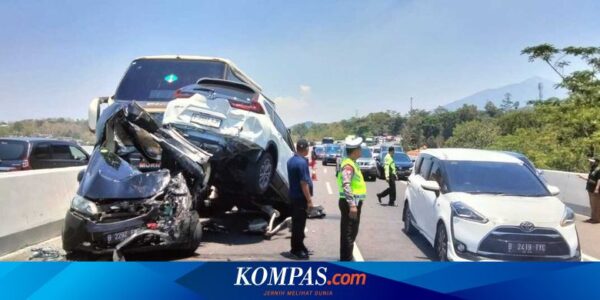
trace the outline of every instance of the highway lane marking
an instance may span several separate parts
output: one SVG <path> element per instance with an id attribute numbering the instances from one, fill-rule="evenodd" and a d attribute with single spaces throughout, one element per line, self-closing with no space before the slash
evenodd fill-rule
<path id="1" fill-rule="evenodd" d="M 328 194 L 331 194 L 329 195 L 333 194 L 332 189 L 329 182 L 326 182 L 326 186 Z"/>
<path id="2" fill-rule="evenodd" d="M 359 262 L 364 262 L 364 259 L 355 241 L 353 249 L 353 257 L 354 261 Z"/>
<path id="3" fill-rule="evenodd" d="M 586 254 L 582 252 L 581 254 L 583 262 L 584 261 L 600 261 L 600 260 L 596 258 Z"/>
<path id="4" fill-rule="evenodd" d="M 323 173 L 327 174 L 325 173 L 327 173 L 327 168 L 323 168 Z"/>

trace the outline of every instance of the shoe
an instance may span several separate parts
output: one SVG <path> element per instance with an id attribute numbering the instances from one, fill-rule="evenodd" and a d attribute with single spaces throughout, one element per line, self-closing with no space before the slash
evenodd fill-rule
<path id="1" fill-rule="evenodd" d="M 378 201 L 381 205 L 382 202 L 381 201 L 382 196 L 381 198 L 380 194 L 377 194 Z"/>
<path id="2" fill-rule="evenodd" d="M 304 251 L 290 252 L 292 258 L 300 260 L 307 260 L 309 257 L 308 253 Z"/>
<path id="3" fill-rule="evenodd" d="M 392 202 L 393 203 L 388 203 L 388 206 L 398 206 L 396 204 Z"/>

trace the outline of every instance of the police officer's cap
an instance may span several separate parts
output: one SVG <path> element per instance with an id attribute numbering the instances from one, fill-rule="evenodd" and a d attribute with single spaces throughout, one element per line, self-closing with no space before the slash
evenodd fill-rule
<path id="1" fill-rule="evenodd" d="M 352 149 L 361 147 L 363 140 L 361 137 L 354 138 L 350 137 L 347 137 L 344 142 L 347 149 Z"/>

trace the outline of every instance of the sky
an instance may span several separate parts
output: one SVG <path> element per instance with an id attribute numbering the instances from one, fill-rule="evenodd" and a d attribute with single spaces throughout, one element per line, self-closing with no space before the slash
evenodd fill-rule
<path id="1" fill-rule="evenodd" d="M 308 121 L 329 122 L 372 112 L 391 110 L 407 113 L 412 96 L 415 108 L 432 109 L 482 90 L 522 81 L 535 75 L 556 81 L 560 78 L 541 62 L 531 63 L 519 52 L 525 47 L 547 42 L 560 47 L 573 45 L 600 46 L 600 1 L 502 0 L 435 1 L 425 0 L 338 1 L 322 0 L 296 1 L 266 0 L 242 1 L 120 1 L 2 0 L 0 6 L 0 120 L 11 121 L 29 118 L 64 117 L 85 119 L 89 102 L 95 97 L 112 95 L 130 62 L 139 56 L 169 54 L 206 55 L 228 58 L 262 86 L 266 95 L 277 102 L 277 108 L 287 125 Z"/>

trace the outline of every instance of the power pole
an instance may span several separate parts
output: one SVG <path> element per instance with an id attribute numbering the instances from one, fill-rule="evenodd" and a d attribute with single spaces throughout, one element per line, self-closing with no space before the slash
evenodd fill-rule
<path id="1" fill-rule="evenodd" d="M 413 97 L 410 97 L 410 110 L 412 113 L 413 109 Z"/>
<path id="2" fill-rule="evenodd" d="M 538 85 L 539 100 L 542 101 L 543 99 L 543 83 L 541 82 L 539 82 Z"/>

